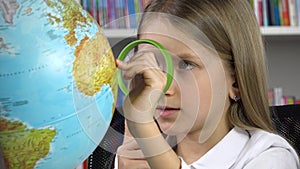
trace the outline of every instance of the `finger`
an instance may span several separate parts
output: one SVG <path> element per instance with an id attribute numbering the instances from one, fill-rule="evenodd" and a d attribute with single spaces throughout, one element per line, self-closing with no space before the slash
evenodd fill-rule
<path id="1" fill-rule="evenodd" d="M 124 63 L 120 66 L 125 66 L 124 68 L 126 69 L 126 66 L 133 66 L 136 64 L 142 64 L 146 66 L 153 67 L 158 67 L 158 64 L 155 56 L 154 53 L 150 52 L 146 52 L 142 51 L 143 52 L 138 52 L 133 56 L 132 56 L 128 62 L 126 62 L 120 61 Z"/>
<path id="2" fill-rule="evenodd" d="M 128 68 L 128 64 L 127 63 L 122 61 L 118 59 L 116 59 L 116 63 L 117 67 L 123 70 L 129 69 Z"/>
<path id="3" fill-rule="evenodd" d="M 147 68 L 146 65 L 144 65 L 136 63 L 135 64 L 131 63 L 126 70 L 123 71 L 125 71 L 123 75 L 123 78 L 126 80 L 130 80 L 134 78 L 135 76 L 139 74 L 144 74 L 142 73 L 146 70 L 144 69 L 149 69 L 151 68 Z"/>
<path id="4" fill-rule="evenodd" d="M 131 145 L 124 145 L 126 144 L 122 145 L 119 148 L 118 146 L 117 153 L 118 155 L 124 157 L 132 159 L 144 159 L 144 156 L 142 150 L 138 149 L 132 149 L 136 147 L 132 147 Z"/>
<path id="5" fill-rule="evenodd" d="M 140 50 L 136 52 L 130 59 L 130 61 L 135 61 L 136 59 L 145 58 L 148 60 L 155 61 L 155 53 L 154 53 L 151 51 Z"/>
<path id="6" fill-rule="evenodd" d="M 143 74 L 144 71 L 148 69 L 153 69 L 153 70 L 157 69 L 158 72 L 159 70 L 159 66 L 154 54 L 151 52 L 139 52 L 131 58 L 129 62 L 124 62 L 117 59 L 116 61 L 118 68 L 123 69 L 121 70 L 125 71 L 124 75 L 124 79 L 127 80 L 133 79 L 137 74 Z"/>
<path id="7" fill-rule="evenodd" d="M 124 127 L 125 125 L 124 133 L 124 137 L 123 142 L 127 141 L 129 139 L 134 139 L 128 128 L 126 119 L 125 122 Z"/>
<path id="8" fill-rule="evenodd" d="M 124 141 L 122 145 L 120 145 L 129 150 L 138 150 L 140 149 L 138 144 L 135 139 L 136 138 L 130 137 L 124 137 Z"/>
<path id="9" fill-rule="evenodd" d="M 118 168 L 123 169 L 150 169 L 150 167 L 147 162 L 146 160 L 136 159 L 128 159 L 123 157 L 119 157 L 118 160 Z"/>
<path id="10" fill-rule="evenodd" d="M 126 63 L 119 60 L 116 60 L 116 61 L 118 68 L 124 71 L 123 77 L 125 80 L 129 80 L 134 78 L 137 74 L 143 74 L 144 71 L 148 69 L 153 70 L 157 69 L 155 70 L 159 71 L 159 70 L 158 66 L 153 64 L 151 66 L 147 61 L 143 60 L 137 60 L 133 62 L 128 62 Z"/>

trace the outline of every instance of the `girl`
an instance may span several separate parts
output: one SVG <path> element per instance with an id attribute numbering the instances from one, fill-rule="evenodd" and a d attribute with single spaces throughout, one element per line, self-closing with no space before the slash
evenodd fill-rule
<path id="1" fill-rule="evenodd" d="M 115 168 L 159 168 L 163 169 L 190 168 L 262 168 L 295 169 L 299 168 L 299 160 L 295 151 L 283 138 L 275 134 L 273 129 L 268 106 L 264 50 L 258 24 L 249 2 L 244 0 L 152 0 L 145 10 L 139 28 L 138 39 L 149 39 L 154 40 L 162 44 L 172 56 L 174 67 L 173 81 L 169 89 L 163 94 L 166 78 L 165 64 L 160 52 L 150 45 L 138 45 L 137 54 L 127 63 L 117 60 L 117 66 L 125 72 L 124 78 L 132 81 L 130 95 L 125 99 L 123 109 L 126 120 L 126 127 L 124 143 L 118 150 L 118 155 L 115 161 Z"/>

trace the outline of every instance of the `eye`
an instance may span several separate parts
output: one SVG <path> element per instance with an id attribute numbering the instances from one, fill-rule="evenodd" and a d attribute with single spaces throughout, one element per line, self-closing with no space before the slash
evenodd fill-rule
<path id="1" fill-rule="evenodd" d="M 194 64 L 190 62 L 185 60 L 180 60 L 182 61 L 179 61 L 178 65 L 180 69 L 184 69 L 189 70 L 193 69 L 195 66 Z"/>

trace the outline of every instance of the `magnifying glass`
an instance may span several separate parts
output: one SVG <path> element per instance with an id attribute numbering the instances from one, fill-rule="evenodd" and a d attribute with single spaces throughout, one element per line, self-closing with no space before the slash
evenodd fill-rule
<path id="1" fill-rule="evenodd" d="M 171 57 L 165 48 L 159 43 L 153 40 L 147 39 L 140 39 L 132 42 L 125 46 L 121 52 L 120 53 L 118 57 L 119 60 L 123 61 L 129 52 L 136 46 L 143 43 L 152 45 L 159 49 L 164 57 L 166 65 L 166 73 L 167 79 L 166 84 L 163 90 L 164 94 L 168 90 L 173 80 L 174 68 Z M 124 82 L 122 77 L 122 73 L 120 69 L 118 69 L 117 74 L 117 78 L 119 86 L 122 92 L 126 95 L 128 95 L 129 91 Z"/>

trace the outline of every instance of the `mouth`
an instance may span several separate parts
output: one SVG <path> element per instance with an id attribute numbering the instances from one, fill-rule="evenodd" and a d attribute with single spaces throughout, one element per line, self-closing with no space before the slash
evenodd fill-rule
<path id="1" fill-rule="evenodd" d="M 180 112 L 180 108 L 169 107 L 163 106 L 158 106 L 157 109 L 159 117 L 164 117 L 162 118 L 168 117 L 178 112 L 179 110 Z"/>

